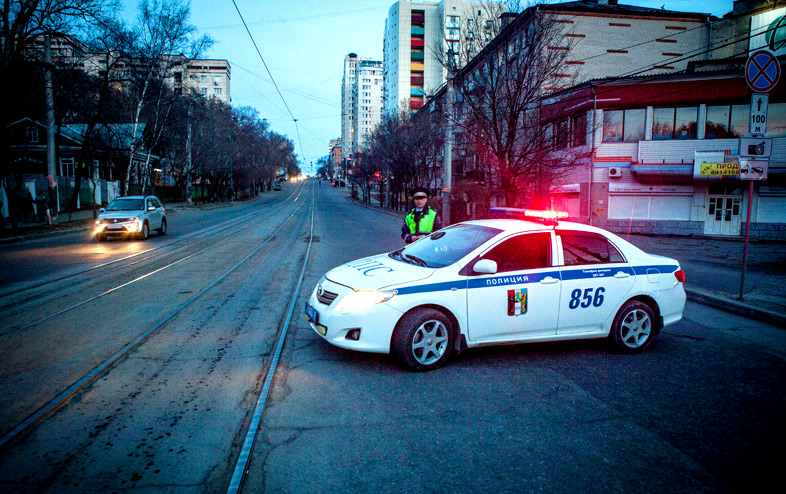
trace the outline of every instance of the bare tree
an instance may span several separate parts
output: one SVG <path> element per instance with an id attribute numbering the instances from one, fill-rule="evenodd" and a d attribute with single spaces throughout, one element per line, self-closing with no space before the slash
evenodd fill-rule
<path id="1" fill-rule="evenodd" d="M 564 63 L 572 47 L 572 38 L 566 36 L 565 24 L 556 22 L 551 14 L 531 6 L 520 14 L 508 13 L 495 20 L 485 19 L 482 25 L 470 23 L 471 34 L 453 43 L 443 57 L 443 65 L 448 72 L 452 85 L 454 106 L 450 122 L 463 141 L 465 153 L 474 158 L 475 174 L 484 175 L 499 201 L 506 205 L 530 205 L 542 199 L 554 177 L 554 168 L 549 165 L 555 142 L 548 127 L 542 126 L 540 116 L 540 100 L 550 92 L 566 88 L 573 83 L 574 75 Z M 491 38 L 486 47 L 478 51 L 476 41 L 479 36 Z M 469 60 L 465 67 L 457 68 L 461 60 Z"/>
<path id="2" fill-rule="evenodd" d="M 132 87 L 134 91 L 132 96 L 135 101 L 133 119 L 133 130 L 129 153 L 129 165 L 126 171 L 123 194 L 127 194 L 134 157 L 140 144 L 138 129 L 143 110 L 148 101 L 148 92 L 154 79 L 162 81 L 171 75 L 172 68 L 185 62 L 178 54 L 186 54 L 190 58 L 196 58 L 213 44 L 208 36 L 196 37 L 196 28 L 189 23 L 190 5 L 182 0 L 141 0 L 139 22 L 134 34 L 136 43 L 128 54 L 130 58 L 129 62 L 135 69 Z M 160 110 L 169 111 L 167 105 L 161 105 L 162 92 L 158 92 L 150 103 L 157 108 L 156 115 Z M 160 129 L 155 128 L 152 134 L 157 135 Z"/>

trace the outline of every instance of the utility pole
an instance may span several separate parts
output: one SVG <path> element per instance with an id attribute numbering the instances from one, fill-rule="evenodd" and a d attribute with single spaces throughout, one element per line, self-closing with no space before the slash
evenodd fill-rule
<path id="1" fill-rule="evenodd" d="M 55 140 L 55 132 L 54 97 L 52 71 L 51 37 L 47 34 L 44 39 L 45 41 L 45 81 L 46 103 L 47 133 L 47 160 L 48 200 L 47 217 L 50 224 L 52 223 L 52 216 L 57 214 L 59 207 L 56 173 Z"/>
<path id="2" fill-rule="evenodd" d="M 191 140 L 192 142 L 192 104 L 189 102 L 187 117 L 187 129 L 186 152 L 186 200 L 188 206 L 192 206 L 192 184 L 191 179 L 192 157 Z"/>
<path id="3" fill-rule="evenodd" d="M 444 171 L 444 179 L 442 216 L 443 226 L 450 226 L 450 205 L 452 181 L 452 148 L 453 132 L 452 119 L 453 79 L 448 77 L 445 128 Z"/>

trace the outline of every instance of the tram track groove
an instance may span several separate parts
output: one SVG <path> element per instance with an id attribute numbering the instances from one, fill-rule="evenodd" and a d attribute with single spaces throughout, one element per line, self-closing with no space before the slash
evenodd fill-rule
<path id="1" fill-rule="evenodd" d="M 216 234 L 221 234 L 264 214 L 269 214 L 270 210 L 256 210 L 232 219 L 222 224 L 208 227 L 198 231 L 190 233 L 181 238 L 156 247 L 132 254 L 64 275 L 19 288 L 15 288 L 0 292 L 0 301 L 51 285 L 108 268 L 116 270 L 122 269 L 155 257 L 163 250 L 171 247 L 182 248 L 182 243 L 194 240 L 199 240 L 200 236 Z M 28 301 L 29 299 L 15 300 L 9 303 L 0 302 L 0 311 L 10 306 Z M 302 186 L 293 192 L 290 196 L 294 195 L 293 203 L 297 201 L 302 193 Z M 285 207 L 287 203 L 287 199 L 274 205 Z M 138 257 L 153 252 L 157 253 L 152 256 L 137 259 Z M 126 264 L 115 265 L 131 260 Z"/>
<path id="2" fill-rule="evenodd" d="M 248 216 L 255 217 L 265 214 L 273 214 L 285 208 L 287 203 L 275 204 L 282 207 L 271 210 L 258 211 L 235 220 L 230 224 L 217 229 L 218 235 L 231 230 L 231 233 L 217 240 L 190 238 L 186 240 L 196 240 L 197 244 L 209 243 L 207 246 L 194 253 L 188 254 L 162 267 L 156 267 L 146 273 L 135 276 L 132 280 L 123 282 L 113 287 L 103 290 L 100 294 L 70 305 L 44 317 L 20 326 L 13 326 L 9 328 L 0 328 L 0 338 L 12 332 L 23 330 L 74 309 L 108 294 L 142 280 L 165 269 L 204 252 L 229 240 L 237 234 L 236 223 L 248 223 Z M 29 308 L 23 305 L 26 301 L 39 305 L 43 305 L 50 302 L 44 295 L 34 294 L 27 299 L 15 301 L 0 308 L 0 314 L 4 309 L 13 308 L 12 312 L 4 314 L 4 318 L 10 317 Z M 166 252 L 162 252 L 156 256 L 138 260 L 116 268 L 112 273 L 117 273 L 121 269 L 130 268 L 144 260 L 157 259 L 163 259 L 164 256 L 174 254 L 179 250 L 191 248 L 191 245 L 178 245 L 177 249 Z M 84 281 L 78 281 L 71 280 L 73 288 L 82 289 Z M 64 296 L 63 287 L 53 289 L 55 296 Z M 49 283 L 70 279 L 70 275 Z M 295 199 L 299 198 L 301 194 L 299 191 Z M 109 276 L 111 273 L 105 273 L 101 276 Z M 97 280 L 92 280 L 99 283 L 101 279 Z"/>
<path id="3" fill-rule="evenodd" d="M 0 438 L 0 450 L 4 449 L 7 444 L 62 405 L 72 396 L 141 344 L 180 313 L 242 266 L 265 246 L 269 244 L 300 210 L 306 202 L 302 202 L 280 226 L 261 243 L 242 259 L 221 275 L 173 311 L 133 339 L 105 360 L 33 413 Z M 295 200 L 301 196 L 300 192 Z"/>

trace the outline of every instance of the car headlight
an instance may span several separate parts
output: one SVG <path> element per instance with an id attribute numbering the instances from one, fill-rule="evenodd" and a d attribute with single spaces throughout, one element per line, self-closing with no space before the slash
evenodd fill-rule
<path id="1" fill-rule="evenodd" d="M 386 302 L 396 295 L 397 291 L 358 290 L 347 294 L 341 301 L 335 310 L 342 312 L 355 312 L 380 303 Z"/>

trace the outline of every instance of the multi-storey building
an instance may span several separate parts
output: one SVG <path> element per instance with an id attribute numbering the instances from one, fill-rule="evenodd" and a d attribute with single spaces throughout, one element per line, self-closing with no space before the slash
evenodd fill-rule
<path id="1" fill-rule="evenodd" d="M 356 126 L 353 143 L 351 147 L 353 151 L 358 151 L 363 149 L 375 127 L 380 123 L 382 110 L 383 62 L 379 61 L 361 59 L 357 64 L 354 91 L 354 114 Z"/>
<path id="2" fill-rule="evenodd" d="M 231 68 L 228 60 L 202 59 L 187 60 L 173 68 L 172 82 L 176 92 L 187 89 L 205 97 L 216 99 L 231 104 L 230 91 Z"/>
<path id="3" fill-rule="evenodd" d="M 342 157 L 352 159 L 365 143 L 375 126 L 379 123 L 381 115 L 382 75 L 383 70 L 382 62 L 363 57 L 359 57 L 354 53 L 350 53 L 344 59 L 344 73 L 342 81 Z"/>
<path id="4" fill-rule="evenodd" d="M 355 95 L 354 91 L 356 70 L 358 61 L 358 56 L 354 53 L 349 53 L 344 60 L 344 66 L 341 90 L 341 130 L 342 152 L 343 158 L 350 158 L 352 155 L 351 148 L 354 141 L 356 127 L 355 108 Z"/>
<path id="5" fill-rule="evenodd" d="M 502 5 L 483 2 L 472 2 L 460 0 L 450 0 L 415 2 L 401 0 L 391 6 L 385 26 L 384 43 L 384 112 L 388 114 L 397 112 L 401 104 L 408 101 L 411 109 L 421 108 L 427 96 L 434 94 L 445 82 L 446 72 L 445 66 L 448 55 L 459 51 L 453 46 L 461 41 L 466 42 L 469 36 L 480 49 L 491 37 L 491 26 L 485 27 L 501 13 Z M 479 37 L 473 35 L 481 25 L 481 32 L 487 33 Z M 459 65 L 466 60 L 457 60 Z"/>
<path id="6" fill-rule="evenodd" d="M 340 138 L 335 139 L 331 139 L 329 143 L 329 154 L 330 164 L 336 167 L 340 165 L 342 160 L 342 142 Z"/>
<path id="7" fill-rule="evenodd" d="M 177 94 L 182 94 L 184 90 L 190 91 L 203 96 L 220 100 L 228 104 L 231 102 L 230 91 L 231 68 L 228 60 L 204 59 L 189 59 L 182 55 L 167 55 L 160 61 L 161 67 L 167 75 L 165 80 Z M 104 75 L 108 69 L 114 71 L 114 80 L 128 79 L 132 65 L 138 62 L 123 56 L 120 52 L 100 53 L 92 53 L 77 39 L 67 35 L 54 35 L 51 41 L 52 56 L 55 63 L 79 68 L 92 75 Z M 44 45 L 44 37 L 39 37 L 33 44 L 31 55 L 43 59 Z"/>

